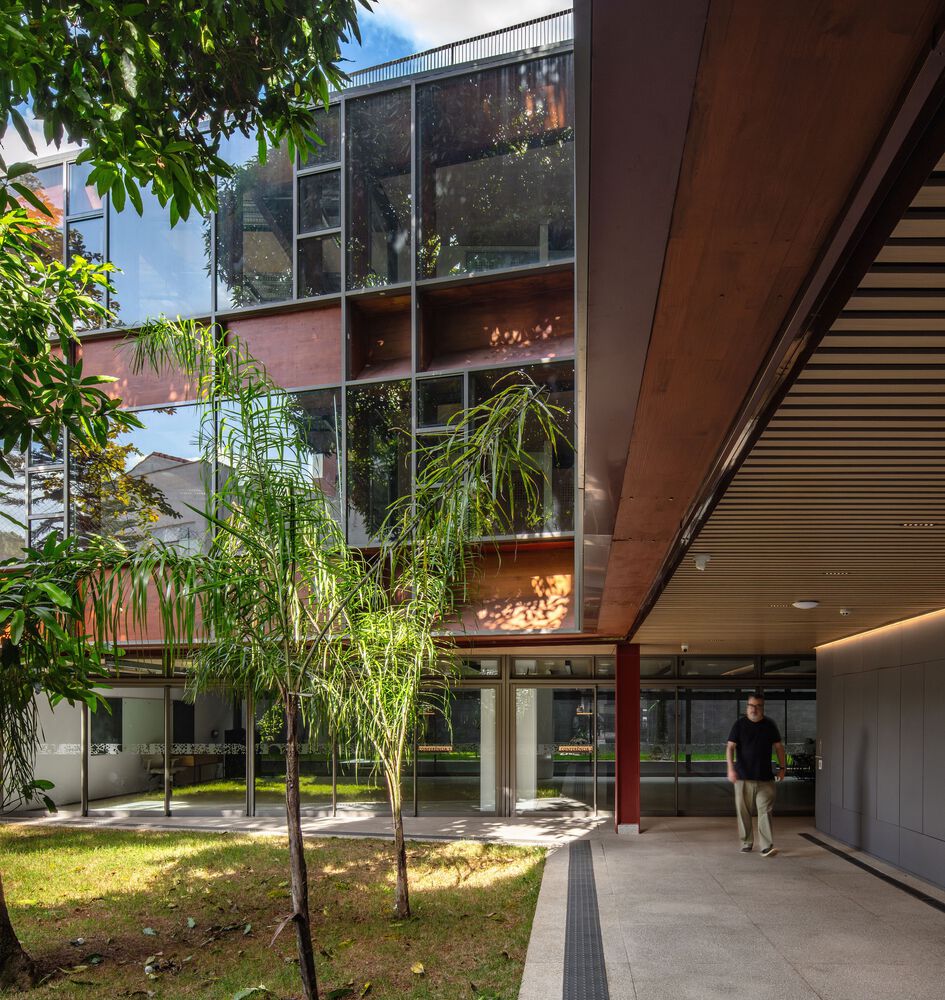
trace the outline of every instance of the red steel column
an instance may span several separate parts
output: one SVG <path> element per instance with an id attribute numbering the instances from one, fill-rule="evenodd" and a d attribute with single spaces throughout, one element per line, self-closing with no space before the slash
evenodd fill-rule
<path id="1" fill-rule="evenodd" d="M 638 833 L 640 829 L 640 656 L 638 644 L 618 643 L 616 651 L 615 734 L 616 749 L 615 774 L 616 794 L 615 825 L 618 833 Z"/>

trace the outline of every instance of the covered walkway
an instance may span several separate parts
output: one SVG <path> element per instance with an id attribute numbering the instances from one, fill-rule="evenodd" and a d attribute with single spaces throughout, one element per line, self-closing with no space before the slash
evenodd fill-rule
<path id="1" fill-rule="evenodd" d="M 677 1000 L 713 1000 L 738 996 L 759 1000 L 941 1000 L 945 992 L 945 894 L 915 878 L 833 842 L 815 830 L 810 820 L 779 819 L 775 831 L 779 854 L 771 858 L 738 853 L 734 819 L 678 818 L 650 820 L 639 837 L 617 837 L 601 829 L 590 836 L 607 982 L 605 992 L 594 986 L 593 934 L 579 933 L 567 911 L 580 903 L 573 881 L 569 891 L 570 848 L 558 848 L 549 859 L 528 954 L 520 1000 Z M 861 859 L 875 871 L 899 881 L 904 889 L 854 865 L 848 858 Z M 843 851 L 844 858 L 805 838 L 806 834 Z M 566 975 L 565 953 L 581 965 Z M 908 888 L 928 895 L 925 901 L 904 891 Z"/>

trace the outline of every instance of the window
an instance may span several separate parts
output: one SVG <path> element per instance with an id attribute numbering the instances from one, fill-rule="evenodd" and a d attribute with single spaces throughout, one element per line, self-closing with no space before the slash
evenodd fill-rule
<path id="1" fill-rule="evenodd" d="M 312 476 L 331 502 L 336 518 L 340 521 L 339 470 L 338 447 L 340 404 L 340 391 L 335 388 L 298 393 L 298 398 L 304 414 L 308 450 L 307 459 Z"/>
<path id="2" fill-rule="evenodd" d="M 304 160 L 300 165 L 300 169 L 305 169 L 328 163 L 337 163 L 340 158 L 340 107 L 337 103 L 326 109 L 320 108 L 315 111 L 316 132 L 322 143 L 313 151 L 307 153 Z"/>
<path id="3" fill-rule="evenodd" d="M 428 84 L 418 90 L 421 234 L 418 249 L 418 274 L 424 278 L 513 267 L 574 256 L 572 57 L 564 55 L 521 63 Z"/>
<path id="4" fill-rule="evenodd" d="M 50 215 L 45 215 L 23 199 L 19 202 L 30 216 L 53 228 L 43 230 L 39 235 L 45 245 L 45 249 L 41 254 L 46 262 L 63 259 L 63 231 L 64 209 L 63 164 L 57 164 L 46 168 L 39 168 L 18 178 L 18 182 L 29 188 L 45 206 Z"/>
<path id="5" fill-rule="evenodd" d="M 391 502 L 410 493 L 410 409 L 411 401 L 409 380 L 355 386 L 348 389 L 347 434 L 348 537 L 350 544 L 363 545 L 375 538 Z"/>
<path id="6" fill-rule="evenodd" d="M 536 366 L 526 369 L 528 376 L 549 389 L 549 401 L 564 411 L 559 424 L 562 434 L 555 449 L 534 424 L 526 427 L 525 445 L 533 460 L 540 477 L 536 485 L 541 495 L 541 509 L 537 518 L 527 515 L 525 486 L 517 487 L 511 499 L 511 522 L 508 529 L 513 533 L 566 532 L 574 529 L 574 424 L 573 419 L 574 397 L 574 365 L 570 363 Z M 516 376 L 515 370 L 498 369 L 472 374 L 472 404 L 478 405 L 509 385 Z"/>
<path id="7" fill-rule="evenodd" d="M 4 452 L 4 457 L 11 468 L 12 476 L 0 471 L 0 512 L 7 516 L 0 517 L 0 560 L 19 557 L 27 541 L 26 520 L 26 459 L 21 451 Z"/>
<path id="8" fill-rule="evenodd" d="M 171 228 L 168 207 L 162 207 L 155 196 L 142 190 L 143 213 L 140 217 L 131 206 L 120 212 L 109 210 L 109 258 L 120 270 L 110 275 L 114 291 L 110 296 L 110 306 L 117 324 L 132 326 L 162 315 L 172 318 L 209 315 L 211 307 L 210 254 L 210 222 L 194 213 Z"/>
<path id="9" fill-rule="evenodd" d="M 293 266 L 292 253 L 293 231 L 293 177 L 292 164 L 284 148 L 268 150 L 265 163 L 260 161 L 256 141 L 236 134 L 223 145 L 221 154 L 235 169 L 234 176 L 218 181 L 219 208 L 216 239 L 216 266 L 217 308 L 223 310 L 264 303 L 284 301 L 292 298 Z"/>
<path id="10" fill-rule="evenodd" d="M 411 152 L 410 148 L 411 114 L 409 90 L 397 90 L 351 101 L 346 105 L 348 237 L 348 288 L 353 289 L 410 281 Z"/>
<path id="11" fill-rule="evenodd" d="M 127 545 L 139 545 L 149 537 L 188 552 L 200 551 L 208 538 L 209 524 L 190 508 L 202 509 L 206 501 L 206 489 L 212 474 L 201 455 L 197 441 L 201 408 L 195 405 L 136 411 L 145 426 L 114 437 L 103 450 L 73 447 L 70 465 L 71 497 L 75 531 L 80 535 L 101 534 L 119 538 Z"/>
<path id="12" fill-rule="evenodd" d="M 463 375 L 456 375 L 437 378 L 425 379 L 418 382 L 417 390 L 418 394 L 417 408 L 418 416 L 418 426 L 422 428 L 433 427 L 441 427 L 447 425 L 451 417 L 463 409 Z"/>

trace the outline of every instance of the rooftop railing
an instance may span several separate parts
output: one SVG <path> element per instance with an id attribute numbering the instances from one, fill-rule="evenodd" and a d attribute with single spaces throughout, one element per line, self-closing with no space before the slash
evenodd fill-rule
<path id="1" fill-rule="evenodd" d="M 444 45 L 351 73 L 348 88 L 374 84 L 402 77 L 444 69 L 467 63 L 490 59 L 516 52 L 542 48 L 567 42 L 573 38 L 573 11 L 568 9 L 539 17 L 519 24 Z"/>

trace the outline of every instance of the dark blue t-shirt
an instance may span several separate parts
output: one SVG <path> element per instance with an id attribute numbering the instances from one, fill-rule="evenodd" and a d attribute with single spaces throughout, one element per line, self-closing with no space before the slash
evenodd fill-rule
<path id="1" fill-rule="evenodd" d="M 775 723 L 766 716 L 756 723 L 742 715 L 733 726 L 727 741 L 736 743 L 736 756 L 735 769 L 739 779 L 755 781 L 773 781 L 774 777 L 771 762 L 773 744 L 781 742 L 781 736 Z"/>

